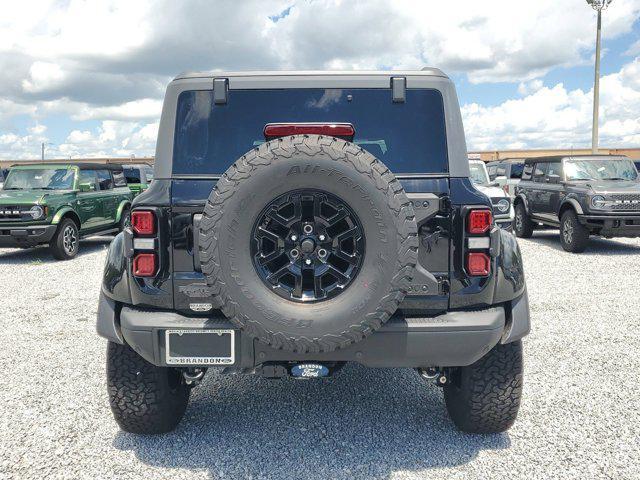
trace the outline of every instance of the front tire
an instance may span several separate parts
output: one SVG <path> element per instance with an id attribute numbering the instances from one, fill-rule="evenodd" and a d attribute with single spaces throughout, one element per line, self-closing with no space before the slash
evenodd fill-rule
<path id="1" fill-rule="evenodd" d="M 173 431 L 182 418 L 188 403 L 190 391 L 179 371 L 169 367 L 158 367 L 146 361 L 128 346 L 109 342 L 107 353 L 107 373 L 109 400 L 114 417 L 121 429 L 127 432 L 139 434 L 158 434 Z"/>
<path id="2" fill-rule="evenodd" d="M 59 225 L 55 234 L 50 243 L 50 247 L 53 257 L 59 260 L 69 260 L 73 258 L 78 254 L 79 246 L 79 229 L 77 224 L 70 218 L 65 218 Z"/>
<path id="3" fill-rule="evenodd" d="M 460 431 L 471 433 L 496 433 L 503 432 L 510 428 L 516 419 L 520 404 L 522 392 L 523 368 L 522 343 L 518 341 L 507 344 L 498 344 L 480 360 L 469 366 L 457 368 L 452 375 L 451 384 L 444 386 L 444 396 L 447 409 L 452 420 Z"/>
<path id="4" fill-rule="evenodd" d="M 515 209 L 515 217 L 513 223 L 513 229 L 517 237 L 522 238 L 530 238 L 533 233 L 533 223 L 527 214 L 524 204 L 518 203 Z"/>
<path id="5" fill-rule="evenodd" d="M 567 210 L 562 215 L 560 225 L 560 238 L 563 249 L 568 252 L 577 253 L 583 252 L 587 247 L 589 240 L 589 230 L 579 223 L 576 213 L 572 210 Z"/>

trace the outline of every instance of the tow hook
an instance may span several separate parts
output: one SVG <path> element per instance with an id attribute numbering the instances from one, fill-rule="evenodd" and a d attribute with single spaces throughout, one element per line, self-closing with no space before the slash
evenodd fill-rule
<path id="1" fill-rule="evenodd" d="M 432 381 L 438 386 L 445 386 L 450 382 L 450 378 L 446 371 L 446 369 L 437 367 L 428 367 L 426 368 L 419 368 L 418 371 L 422 378 L 427 380 Z"/>
<path id="2" fill-rule="evenodd" d="M 193 369 L 184 370 L 182 373 L 186 384 L 191 386 L 195 386 L 201 383 L 207 369 L 197 368 L 191 368 Z"/>

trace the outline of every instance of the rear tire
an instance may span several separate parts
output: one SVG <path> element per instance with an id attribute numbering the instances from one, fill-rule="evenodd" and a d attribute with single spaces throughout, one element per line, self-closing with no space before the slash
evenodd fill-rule
<path id="1" fill-rule="evenodd" d="M 533 233 L 533 223 L 529 217 L 523 203 L 517 203 L 515 210 L 515 217 L 513 223 L 513 229 L 517 237 L 522 238 L 530 238 Z"/>
<path id="2" fill-rule="evenodd" d="M 588 245 L 590 233 L 588 229 L 579 223 L 576 213 L 572 210 L 567 210 L 561 215 L 560 230 L 560 239 L 563 249 L 568 252 L 576 253 L 580 253 L 584 251 Z"/>
<path id="3" fill-rule="evenodd" d="M 69 260 L 73 258 L 77 255 L 79 248 L 79 229 L 77 224 L 70 218 L 65 218 L 59 225 L 50 243 L 50 249 L 55 259 L 62 260 Z"/>
<path id="4" fill-rule="evenodd" d="M 450 416 L 459 430 L 470 433 L 497 433 L 506 431 L 514 423 L 519 409 L 522 391 L 523 369 L 522 342 L 519 341 L 507 344 L 498 344 L 488 353 L 474 364 L 456 369 L 452 377 L 451 384 L 444 386 L 444 395 L 446 406 Z"/>
<path id="5" fill-rule="evenodd" d="M 143 359 L 130 346 L 109 342 L 107 352 L 107 372 L 109 400 L 114 417 L 121 429 L 127 432 L 139 434 L 158 434 L 173 431 L 182 418 L 188 403 L 190 391 L 179 371 L 169 367 L 157 367 Z"/>

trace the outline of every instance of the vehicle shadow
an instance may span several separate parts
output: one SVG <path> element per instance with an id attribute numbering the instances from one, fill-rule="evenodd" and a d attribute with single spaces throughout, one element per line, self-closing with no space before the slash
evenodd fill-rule
<path id="1" fill-rule="evenodd" d="M 117 449 L 133 452 L 145 464 L 156 467 L 204 470 L 213 478 L 388 478 L 398 471 L 411 471 L 459 465 L 472 461 L 481 450 L 509 448 L 510 440 L 508 434 L 484 435 L 468 435 L 457 431 L 447 416 L 440 388 L 427 383 L 412 369 L 370 369 L 357 365 L 348 365 L 332 379 L 303 381 L 290 379 L 277 381 L 248 376 L 225 376 L 209 372 L 204 383 L 194 391 L 185 417 L 176 431 L 162 436 L 140 436 L 119 432 L 112 442 Z"/>
<path id="2" fill-rule="evenodd" d="M 23 249 L 0 249 L 0 265 L 5 264 L 42 264 L 55 263 L 61 261 L 55 259 L 47 246 L 40 246 L 36 247 Z M 110 236 L 97 236 L 85 238 L 81 240 L 78 254 L 76 258 L 101 250 L 107 247 L 114 238 Z"/>
<path id="3" fill-rule="evenodd" d="M 607 239 L 595 236 L 591 236 L 586 251 L 580 254 L 586 256 L 591 254 L 596 255 L 626 255 L 636 253 L 640 253 L 640 245 L 634 245 L 622 242 L 616 239 Z M 540 231 L 535 231 L 532 237 L 526 240 L 535 242 L 556 250 L 569 254 L 569 252 L 565 252 L 561 245 L 560 241 L 559 230 L 544 230 Z"/>

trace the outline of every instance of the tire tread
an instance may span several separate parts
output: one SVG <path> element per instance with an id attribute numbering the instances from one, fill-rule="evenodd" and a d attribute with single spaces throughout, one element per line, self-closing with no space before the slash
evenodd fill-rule
<path id="1" fill-rule="evenodd" d="M 250 335 L 275 348 L 304 353 L 330 352 L 361 340 L 382 326 L 397 309 L 409 286 L 418 257 L 418 236 L 414 210 L 401 184 L 385 166 L 367 151 L 349 142 L 332 137 L 313 135 L 300 135 L 273 140 L 265 143 L 245 154 L 225 172 L 210 195 L 205 207 L 200 227 L 200 251 L 201 269 L 213 291 L 214 303 L 232 322 L 242 328 Z M 350 325 L 340 333 L 309 338 L 305 337 L 295 337 L 266 329 L 263 325 L 243 315 L 237 303 L 231 300 L 227 292 L 228 286 L 221 278 L 220 272 L 221 266 L 217 244 L 217 227 L 225 209 L 225 202 L 235 194 L 241 182 L 259 169 L 268 168 L 281 157 L 288 158 L 301 153 L 311 157 L 322 153 L 334 160 L 348 163 L 379 190 L 386 195 L 388 207 L 395 213 L 398 250 L 390 291 L 380 300 L 377 308 L 360 322 Z"/>

